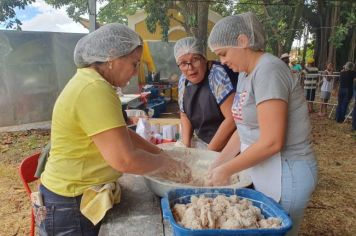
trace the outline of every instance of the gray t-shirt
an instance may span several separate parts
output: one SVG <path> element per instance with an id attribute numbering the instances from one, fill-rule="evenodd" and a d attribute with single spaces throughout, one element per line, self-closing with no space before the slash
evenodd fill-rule
<path id="1" fill-rule="evenodd" d="M 240 136 L 241 142 L 250 145 L 256 142 L 259 137 L 259 127 L 257 117 L 257 105 L 264 101 L 272 99 L 280 99 L 288 102 L 288 126 L 286 134 L 286 140 L 285 145 L 281 153 L 283 157 L 312 155 L 312 151 L 310 143 L 310 133 L 311 127 L 306 103 L 303 90 L 297 80 L 292 76 L 291 72 L 280 59 L 270 54 L 264 53 L 260 58 L 254 70 L 248 75 L 245 73 L 240 73 L 239 82 L 237 86 L 236 93 L 232 109 L 233 116 Z"/>

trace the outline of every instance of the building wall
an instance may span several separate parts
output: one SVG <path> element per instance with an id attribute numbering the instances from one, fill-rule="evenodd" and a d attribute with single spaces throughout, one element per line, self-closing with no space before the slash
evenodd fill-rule
<path id="1" fill-rule="evenodd" d="M 128 23 L 129 27 L 135 30 L 144 40 L 149 41 L 162 41 L 161 27 L 157 22 L 156 28 L 156 32 L 152 33 L 149 32 L 146 26 L 145 21 L 147 15 L 144 11 L 140 11 L 133 15 L 128 17 Z M 171 42 L 175 42 L 180 39 L 188 36 L 181 24 L 172 18 L 170 21 L 170 28 L 168 36 L 168 40 Z M 208 29 L 208 33 L 209 33 L 217 21 L 223 17 L 212 11 L 209 11 Z M 184 21 L 183 16 L 179 14 L 176 10 L 168 10 L 168 14 L 181 21 Z M 209 50 L 211 49 L 207 49 L 207 56 L 210 60 L 214 59 L 214 60 L 218 59 L 216 55 Z"/>

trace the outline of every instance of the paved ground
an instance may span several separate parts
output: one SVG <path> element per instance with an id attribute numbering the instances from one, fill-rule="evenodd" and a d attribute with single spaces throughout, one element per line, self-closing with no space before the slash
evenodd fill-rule
<path id="1" fill-rule="evenodd" d="M 39 122 L 26 124 L 18 125 L 14 126 L 0 127 L 0 132 L 9 132 L 22 131 L 34 129 L 50 129 L 51 123 L 51 121 L 46 121 L 44 122 Z"/>

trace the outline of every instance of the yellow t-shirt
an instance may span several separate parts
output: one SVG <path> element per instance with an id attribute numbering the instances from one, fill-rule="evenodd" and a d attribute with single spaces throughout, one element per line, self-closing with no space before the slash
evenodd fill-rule
<path id="1" fill-rule="evenodd" d="M 126 125 L 123 117 L 120 99 L 117 95 L 115 89 L 94 70 L 89 68 L 78 69 L 78 71 L 62 91 L 55 104 L 52 116 L 51 139 L 51 148 L 50 155 L 46 164 L 45 169 L 41 176 L 41 181 L 44 186 L 58 195 L 73 197 L 82 194 L 84 190 L 94 185 L 103 184 L 115 181 L 121 174 L 108 165 L 93 142 L 91 136 L 110 129 Z"/>

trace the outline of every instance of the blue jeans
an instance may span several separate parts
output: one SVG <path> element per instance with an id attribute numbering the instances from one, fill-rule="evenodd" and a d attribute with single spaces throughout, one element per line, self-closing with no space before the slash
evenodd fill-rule
<path id="1" fill-rule="evenodd" d="M 315 97 L 316 89 L 304 89 L 304 94 L 306 98 L 307 101 L 314 101 L 315 99 Z"/>
<path id="2" fill-rule="evenodd" d="M 52 192 L 42 185 L 41 184 L 39 190 L 42 195 L 44 208 L 41 213 L 42 217 L 36 217 L 36 223 L 39 229 L 39 235 L 59 236 L 63 235 L 80 236 L 80 235 L 91 236 L 98 235 L 100 228 L 101 222 L 94 226 L 86 217 L 81 214 L 80 209 L 81 196 L 73 197 L 66 197 L 58 195 Z"/>
<path id="3" fill-rule="evenodd" d="M 313 155 L 312 156 L 289 159 L 282 158 L 282 190 L 281 199 L 280 203 L 284 209 L 288 212 L 292 220 L 293 224 L 292 230 L 288 232 L 287 236 L 297 235 L 303 218 L 305 208 L 307 207 L 308 203 L 317 183 L 317 164 L 315 159 Z"/>
<path id="4" fill-rule="evenodd" d="M 352 116 L 352 130 L 355 131 L 356 131 L 356 97 L 355 100 Z"/>
<path id="5" fill-rule="evenodd" d="M 352 115 L 352 130 L 356 131 L 356 87 L 354 86 L 353 94 L 354 96 L 355 101 Z"/>
<path id="6" fill-rule="evenodd" d="M 339 89 L 338 100 L 338 104 L 336 110 L 336 120 L 338 123 L 342 123 L 345 119 L 345 117 L 348 107 L 350 101 L 352 97 L 353 92 L 352 89 L 345 88 L 341 88 Z"/>

